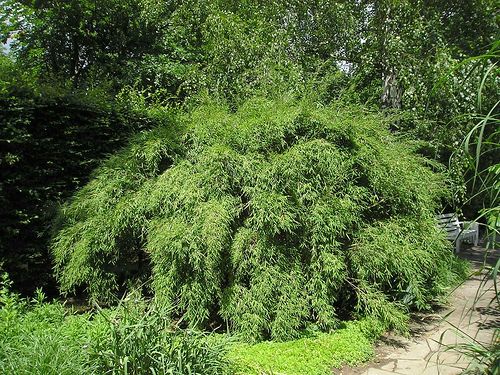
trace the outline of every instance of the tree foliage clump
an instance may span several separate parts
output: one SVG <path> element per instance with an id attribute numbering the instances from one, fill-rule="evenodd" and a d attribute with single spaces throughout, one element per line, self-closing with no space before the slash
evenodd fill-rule
<path id="1" fill-rule="evenodd" d="M 404 328 L 405 312 L 410 308 L 427 308 L 454 275 L 455 261 L 445 240 L 437 232 L 433 217 L 446 191 L 442 176 L 430 170 L 424 161 L 389 133 L 386 118 L 356 108 L 324 107 L 288 99 L 274 100 L 252 99 L 234 113 L 212 103 L 202 105 L 166 128 L 161 127 L 141 135 L 125 149 L 97 170 L 93 179 L 62 208 L 53 245 L 57 276 L 64 292 L 83 285 L 94 299 L 110 298 L 124 280 L 147 280 L 157 298 L 169 301 L 190 324 L 205 325 L 218 316 L 248 340 L 294 338 L 306 324 L 316 324 L 326 329 L 335 327 L 340 317 L 370 314 L 397 328 Z"/>

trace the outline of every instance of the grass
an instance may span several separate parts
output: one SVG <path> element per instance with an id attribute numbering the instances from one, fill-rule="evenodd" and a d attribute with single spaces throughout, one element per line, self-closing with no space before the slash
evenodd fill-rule
<path id="1" fill-rule="evenodd" d="M 45 302 L 43 293 L 39 292 L 37 298 L 32 300 L 22 299 L 8 290 L 9 282 L 5 275 L 0 285 L 0 373 L 5 375 L 30 374 L 64 375 L 69 374 L 94 374 L 96 369 L 90 360 L 89 353 L 83 347 L 88 340 L 82 318 L 74 316 L 68 316 L 62 304 Z"/>
<path id="2" fill-rule="evenodd" d="M 226 355 L 230 342 L 226 336 L 213 334 L 178 328 L 165 318 L 165 310 L 138 298 L 125 298 L 115 307 L 107 309 L 96 308 L 84 314 L 75 314 L 58 301 L 46 302 L 43 293 L 39 292 L 34 300 L 24 299 L 9 291 L 10 282 L 5 275 L 0 282 L 0 374 L 10 375 L 27 374 L 61 375 L 112 374 L 122 375 L 135 374 L 139 375 L 182 374 L 227 374 L 234 373 L 232 364 Z"/>
<path id="3" fill-rule="evenodd" d="M 373 319 L 342 323 L 340 328 L 329 334 L 313 329 L 304 332 L 300 339 L 283 342 L 263 342 L 252 345 L 243 343 L 234 337 L 224 334 L 207 333 L 189 329 L 181 329 L 166 318 L 168 311 L 146 300 L 129 295 L 112 308 L 95 308 L 84 313 L 77 313 L 56 301 L 46 303 L 44 294 L 39 291 L 35 299 L 24 299 L 9 291 L 10 282 L 5 274 L 0 281 L 0 374 L 59 374 L 65 375 L 136 374 L 290 374 L 313 375 L 328 374 L 331 368 L 359 364 L 371 358 L 373 351 L 371 344 L 385 327 Z"/>

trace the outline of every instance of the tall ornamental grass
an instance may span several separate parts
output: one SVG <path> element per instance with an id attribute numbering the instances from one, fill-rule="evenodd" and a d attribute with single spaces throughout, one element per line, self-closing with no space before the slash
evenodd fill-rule
<path id="1" fill-rule="evenodd" d="M 8 279 L 7 274 L 3 274 L 0 283 L 0 373 L 7 375 L 45 374 L 52 375 L 94 374 L 97 368 L 90 362 L 88 352 L 82 348 L 88 342 L 85 337 L 83 326 L 80 321 L 74 320 L 70 316 L 67 320 L 65 308 L 60 304 L 50 304 L 45 302 L 43 293 L 39 291 L 33 300 L 23 299 L 10 291 L 12 282 Z"/>
<path id="2" fill-rule="evenodd" d="M 483 225 L 486 230 L 487 252 L 500 245 L 500 101 L 498 97 L 500 90 L 500 71 L 498 62 L 500 57 L 500 40 L 497 40 L 486 54 L 468 59 L 460 65 L 472 62 L 474 68 L 470 72 L 467 79 L 472 81 L 477 77 L 479 83 L 477 93 L 477 113 L 468 114 L 477 121 L 462 142 L 462 146 L 453 157 L 465 162 L 471 175 L 468 185 L 468 198 L 467 204 L 473 203 L 480 209 L 475 221 Z M 493 331 L 490 343 L 485 343 L 457 328 L 451 329 L 464 343 L 452 345 L 445 345 L 446 350 L 455 350 L 469 359 L 470 363 L 464 373 L 470 374 L 483 373 L 489 375 L 500 375 L 500 329 L 497 323 Z M 471 311 L 476 309 L 479 302 L 484 302 L 485 298 L 490 298 L 487 307 L 492 314 L 497 316 L 500 311 L 500 286 L 499 282 L 500 268 L 500 257 L 492 264 L 484 264 L 486 270 L 472 305 Z M 463 315 L 468 316 L 470 311 L 466 311 Z M 486 324 L 495 324 L 493 321 Z"/>
<path id="3" fill-rule="evenodd" d="M 250 341 L 266 339 L 284 340 L 296 338 L 302 329 L 312 324 L 326 330 L 337 327 L 340 318 L 370 315 L 395 328 L 404 330 L 408 309 L 427 309 L 457 275 L 457 264 L 446 240 L 437 232 L 434 217 L 447 191 L 443 176 L 431 170 L 428 161 L 413 153 L 410 145 L 402 143 L 388 131 L 388 119 L 359 108 L 320 105 L 288 99 L 272 100 L 257 98 L 247 102 L 235 112 L 209 101 L 164 127 L 143 134 L 96 171 L 93 180 L 61 208 L 52 248 L 57 276 L 63 291 L 68 292 L 84 287 L 93 299 L 111 299 L 124 283 L 145 282 L 158 299 L 176 307 L 171 314 L 199 327 L 222 320 L 243 338 Z"/>

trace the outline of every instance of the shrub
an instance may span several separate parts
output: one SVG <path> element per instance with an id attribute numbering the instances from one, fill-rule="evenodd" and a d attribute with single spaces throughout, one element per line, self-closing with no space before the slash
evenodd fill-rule
<path id="1" fill-rule="evenodd" d="M 144 134 L 129 147 L 113 157 L 95 173 L 94 179 L 68 202 L 60 212 L 59 229 L 53 243 L 57 275 L 63 291 L 70 291 L 83 284 L 94 299 L 112 298 L 122 280 L 148 273 L 140 272 L 141 266 L 151 264 L 151 286 L 157 298 L 177 307 L 173 314 L 182 316 L 191 324 L 201 326 L 221 317 L 247 340 L 276 339 L 294 339 L 307 321 L 314 321 L 325 329 L 337 327 L 339 315 L 370 314 L 403 330 L 407 308 L 427 308 L 453 275 L 454 259 L 444 238 L 438 234 L 433 218 L 446 191 L 442 176 L 431 171 L 407 144 L 400 143 L 387 129 L 390 118 L 383 118 L 358 108 L 325 107 L 284 98 L 279 100 L 252 99 L 234 113 L 209 101 L 169 126 L 177 132 L 159 128 Z"/>

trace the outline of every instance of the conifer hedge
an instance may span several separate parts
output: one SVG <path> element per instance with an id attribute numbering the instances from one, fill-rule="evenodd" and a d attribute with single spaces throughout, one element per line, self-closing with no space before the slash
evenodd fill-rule
<path id="1" fill-rule="evenodd" d="M 204 104 L 170 124 L 142 134 L 95 172 L 94 178 L 61 209 L 52 248 L 58 277 L 63 291 L 71 291 L 83 285 L 94 299 L 110 299 L 124 281 L 145 280 L 157 298 L 175 305 L 175 312 L 192 324 L 204 325 L 219 317 L 248 340 L 274 339 L 281 340 L 294 338 L 307 324 L 316 324 L 325 329 L 336 327 L 341 316 L 371 315 L 396 328 L 403 328 L 408 308 L 427 308 L 456 274 L 456 262 L 445 239 L 437 233 L 434 218 L 446 189 L 443 176 L 432 171 L 424 160 L 388 131 L 387 119 L 358 108 L 327 107 L 284 99 L 278 100 L 252 99 L 235 112 L 213 103 Z"/>

